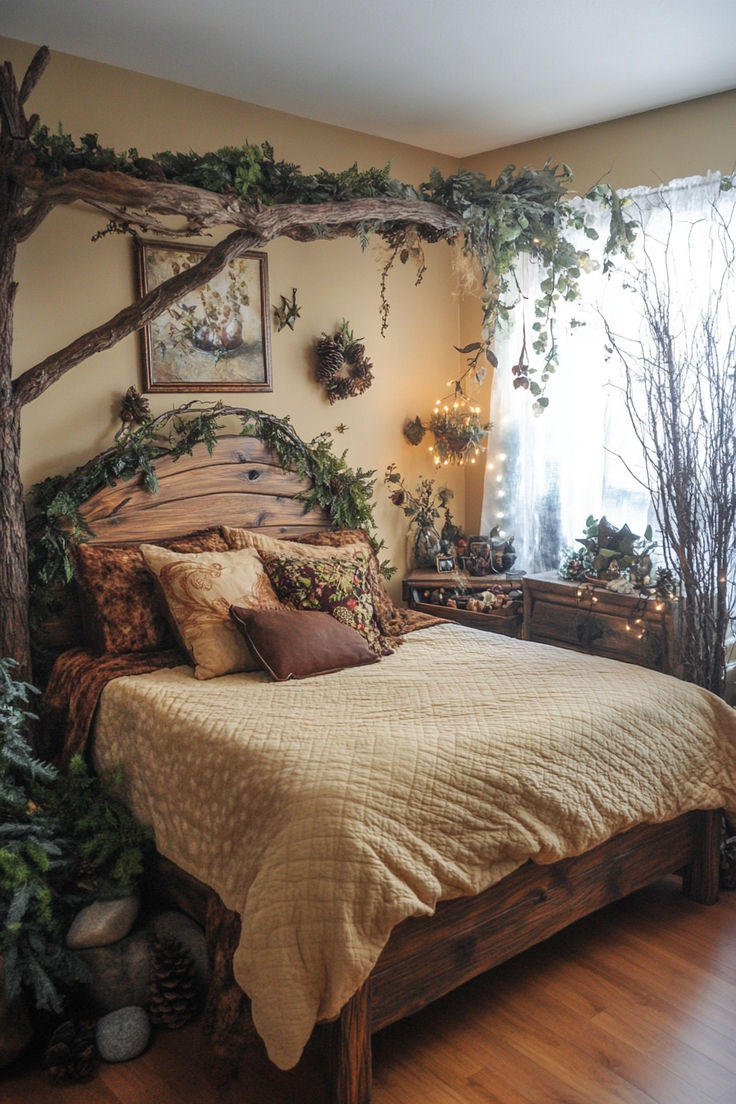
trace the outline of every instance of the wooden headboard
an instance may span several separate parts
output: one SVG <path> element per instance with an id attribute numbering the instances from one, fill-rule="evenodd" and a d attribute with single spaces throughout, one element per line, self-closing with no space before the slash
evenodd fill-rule
<path id="1" fill-rule="evenodd" d="M 326 511 L 316 508 L 305 512 L 303 503 L 295 497 L 312 486 L 292 470 L 283 470 L 280 459 L 256 438 L 234 435 L 217 438 L 211 455 L 203 442 L 194 446 L 191 454 L 173 460 L 169 455 L 153 463 L 160 486 L 156 495 L 145 488 L 141 477 L 102 488 L 93 494 L 80 509 L 80 515 L 92 531 L 91 542 L 136 542 L 179 536 L 191 531 L 223 524 L 261 529 L 274 536 L 295 536 L 330 525 Z"/>
<path id="2" fill-rule="evenodd" d="M 283 469 L 280 459 L 257 438 L 238 435 L 225 435 L 217 439 L 211 453 L 203 442 L 194 446 L 191 453 L 174 460 L 169 455 L 152 462 L 159 484 L 157 494 L 145 488 L 142 475 L 98 489 L 79 507 L 79 514 L 91 531 L 89 543 L 127 543 L 152 542 L 223 524 L 262 529 L 271 536 L 293 537 L 330 526 L 329 514 L 321 508 L 304 509 L 304 503 L 296 497 L 312 486 L 293 469 Z M 60 615 L 44 622 L 35 633 L 35 673 L 40 684 L 57 653 L 82 643 L 83 633 L 78 598 L 72 586 Z"/>

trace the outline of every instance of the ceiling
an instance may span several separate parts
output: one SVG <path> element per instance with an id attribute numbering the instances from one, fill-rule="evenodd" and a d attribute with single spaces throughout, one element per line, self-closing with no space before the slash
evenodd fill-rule
<path id="1" fill-rule="evenodd" d="M 736 87 L 736 2 L 730 0 L 507 0 L 257 0 L 51 0 L 0 0 L 0 31 L 9 37 L 230 96 L 237 99 L 421 147 L 458 158 Z"/>

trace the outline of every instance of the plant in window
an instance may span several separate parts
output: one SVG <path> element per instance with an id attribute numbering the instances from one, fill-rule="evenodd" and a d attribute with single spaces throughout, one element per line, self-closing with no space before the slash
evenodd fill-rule
<path id="1" fill-rule="evenodd" d="M 649 584 L 652 564 L 651 555 L 658 545 L 652 540 L 652 526 L 647 526 L 643 537 L 633 533 L 626 523 L 619 529 L 610 524 L 605 516 L 598 519 L 590 514 L 587 519 L 584 536 L 578 539 L 581 549 L 567 548 L 562 551 L 559 572 L 562 578 L 575 579 L 591 576 L 607 581 L 625 575 L 634 583 L 645 585 Z"/>

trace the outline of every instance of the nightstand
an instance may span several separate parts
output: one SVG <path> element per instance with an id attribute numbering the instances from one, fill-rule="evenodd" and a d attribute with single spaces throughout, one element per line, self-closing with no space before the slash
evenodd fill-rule
<path id="1" fill-rule="evenodd" d="M 523 588 L 524 600 L 523 638 L 629 662 L 676 675 L 678 671 L 675 642 L 679 604 L 651 598 L 641 600 L 636 596 L 619 594 L 600 586 L 563 580 L 553 574 L 525 576 Z"/>
<path id="2" fill-rule="evenodd" d="M 459 595 L 483 591 L 499 585 L 509 589 L 522 589 L 522 576 L 495 575 L 475 577 L 459 570 L 446 573 L 442 572 L 413 570 L 402 581 L 402 596 L 408 607 L 439 617 L 486 631 L 517 638 L 521 636 L 522 622 L 522 605 L 521 598 L 487 613 L 482 613 L 460 608 L 454 608 L 428 601 L 430 593 L 442 589 L 448 594 Z"/>

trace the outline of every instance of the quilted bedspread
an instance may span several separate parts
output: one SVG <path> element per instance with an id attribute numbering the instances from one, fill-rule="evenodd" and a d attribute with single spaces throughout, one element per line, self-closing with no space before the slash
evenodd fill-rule
<path id="1" fill-rule="evenodd" d="M 140 818 L 154 827 L 158 850 L 211 887 L 242 917 L 241 943 L 234 959 L 235 977 L 251 998 L 253 1019 L 273 1061 L 284 1069 L 295 1064 L 316 1020 L 332 1018 L 367 976 L 394 926 L 407 916 L 432 914 L 438 899 L 478 893 L 527 860 L 548 863 L 576 854 L 637 823 L 664 821 L 691 809 L 724 807 L 736 817 L 736 711 L 701 689 L 644 669 L 448 624 L 413 633 L 396 653 L 377 664 L 299 682 L 273 683 L 261 674 L 237 674 L 201 682 L 188 666 L 116 679 L 103 691 L 95 732 L 95 757 L 100 766 L 125 765 L 126 798 Z"/>

